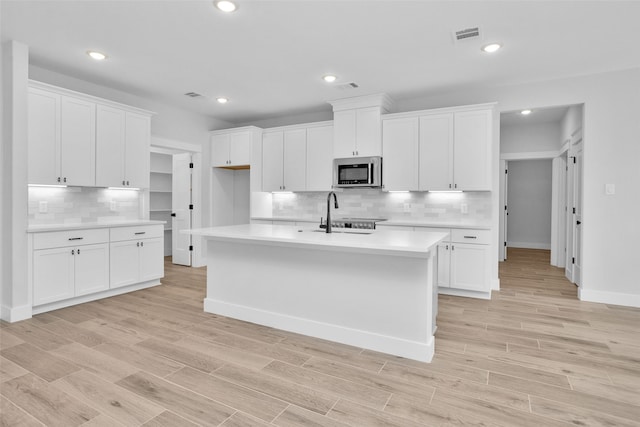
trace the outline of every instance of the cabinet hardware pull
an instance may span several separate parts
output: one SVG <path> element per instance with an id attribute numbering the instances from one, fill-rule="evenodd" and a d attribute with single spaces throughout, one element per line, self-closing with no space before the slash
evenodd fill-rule
<path id="1" fill-rule="evenodd" d="M 80 249 L 78 249 L 77 252 L 78 256 L 80 253 Z"/>
<path id="2" fill-rule="evenodd" d="M 123 179 L 122 184 L 123 185 L 125 185 L 125 181 Z"/>
<path id="3" fill-rule="evenodd" d="M 453 251 L 455 249 L 454 245 L 451 245 L 451 250 Z"/>
<path id="4" fill-rule="evenodd" d="M 140 244 L 142 248 L 144 246 L 144 242 L 142 242 Z"/>
<path id="5" fill-rule="evenodd" d="M 454 184 L 454 188 L 457 188 L 457 184 Z"/>
<path id="6" fill-rule="evenodd" d="M 467 239 L 477 239 L 477 236 L 469 236 L 465 235 L 464 238 Z"/>
<path id="7" fill-rule="evenodd" d="M 138 235 L 142 235 L 147 233 L 145 232 L 136 232 L 133 234 Z"/>
<path id="8" fill-rule="evenodd" d="M 130 185 L 129 181 L 127 181 L 126 184 L 128 187 Z"/>
<path id="9" fill-rule="evenodd" d="M 57 182 L 61 182 L 61 178 L 59 176 L 57 179 Z"/>
<path id="10" fill-rule="evenodd" d="M 74 255 L 75 255 L 75 250 L 72 250 L 71 254 Z"/>
<path id="11" fill-rule="evenodd" d="M 63 180 L 66 184 L 67 181 L 67 179 L 65 176 Z"/>
<path id="12" fill-rule="evenodd" d="M 449 184 L 449 188 L 452 188 L 452 186 L 453 185 Z"/>
<path id="13" fill-rule="evenodd" d="M 79 240 L 83 240 L 83 237 L 75 237 L 67 239 L 70 241 Z"/>
<path id="14" fill-rule="evenodd" d="M 140 245 L 140 242 L 137 242 L 137 247 L 141 246 Z"/>

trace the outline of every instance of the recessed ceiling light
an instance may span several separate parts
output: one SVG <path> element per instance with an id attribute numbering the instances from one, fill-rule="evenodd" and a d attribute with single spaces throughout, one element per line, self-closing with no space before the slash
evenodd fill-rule
<path id="1" fill-rule="evenodd" d="M 324 77 L 323 75 L 323 80 L 328 83 L 332 83 L 336 81 L 337 77 L 338 76 L 332 75 L 325 75 Z"/>
<path id="2" fill-rule="evenodd" d="M 217 100 L 218 103 L 224 104 L 228 102 L 228 98 L 224 97 L 218 97 Z"/>
<path id="3" fill-rule="evenodd" d="M 528 115 L 532 113 L 532 110 L 528 109 L 526 109 L 519 112 L 523 115 Z"/>
<path id="4" fill-rule="evenodd" d="M 87 54 L 92 58 L 100 61 L 106 59 L 107 57 L 106 55 L 100 52 L 94 51 L 87 51 Z"/>
<path id="5" fill-rule="evenodd" d="M 497 43 L 492 43 L 482 47 L 482 51 L 489 53 L 493 53 L 499 50 L 502 46 L 501 44 Z"/>
<path id="6" fill-rule="evenodd" d="M 234 12 L 237 8 L 236 4 L 234 2 L 227 0 L 221 0 L 219 1 L 215 1 L 214 3 L 217 8 L 222 11 L 228 13 Z"/>

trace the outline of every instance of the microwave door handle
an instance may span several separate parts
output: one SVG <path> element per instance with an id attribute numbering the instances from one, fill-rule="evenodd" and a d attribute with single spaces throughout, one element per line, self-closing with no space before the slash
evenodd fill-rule
<path id="1" fill-rule="evenodd" d="M 370 163 L 368 165 L 368 181 L 371 185 L 373 182 L 373 165 L 374 164 Z"/>

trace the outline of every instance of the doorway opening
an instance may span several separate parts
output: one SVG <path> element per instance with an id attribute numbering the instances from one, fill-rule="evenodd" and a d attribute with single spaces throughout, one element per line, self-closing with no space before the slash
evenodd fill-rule
<path id="1" fill-rule="evenodd" d="M 501 113 L 500 162 L 501 173 L 500 186 L 500 207 L 502 211 L 500 218 L 500 261 L 508 259 L 510 248 L 548 251 L 549 262 L 552 266 L 563 268 L 569 281 L 579 286 L 581 274 L 582 232 L 582 144 L 583 104 L 535 109 L 531 114 L 525 116 L 519 111 Z M 528 252 L 518 251 L 519 255 Z"/>

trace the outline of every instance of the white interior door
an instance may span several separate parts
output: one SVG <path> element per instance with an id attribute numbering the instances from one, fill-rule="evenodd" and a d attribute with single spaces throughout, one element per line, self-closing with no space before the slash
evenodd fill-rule
<path id="1" fill-rule="evenodd" d="M 191 266 L 191 250 L 192 244 L 191 235 L 181 233 L 182 230 L 191 230 L 192 218 L 192 211 L 190 207 L 192 200 L 191 192 L 192 188 L 192 176 L 193 168 L 190 167 L 192 160 L 190 153 L 173 154 L 172 187 L 172 263 L 177 264 Z"/>
<path id="2" fill-rule="evenodd" d="M 503 251 L 504 256 L 504 260 L 507 260 L 507 255 L 508 249 L 507 245 L 508 231 L 508 174 L 508 162 L 505 161 L 504 186 L 504 198 L 503 221 L 503 242 L 500 243 L 503 245 L 504 253 Z"/>
<path id="3" fill-rule="evenodd" d="M 575 162 L 573 170 L 574 176 L 573 183 L 574 187 L 573 196 L 574 203 L 573 226 L 574 230 L 573 235 L 573 282 L 580 287 L 581 281 L 581 266 L 582 244 L 581 240 L 582 230 L 582 179 L 583 151 L 581 146 L 576 150 L 574 158 Z"/>

